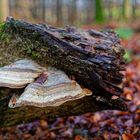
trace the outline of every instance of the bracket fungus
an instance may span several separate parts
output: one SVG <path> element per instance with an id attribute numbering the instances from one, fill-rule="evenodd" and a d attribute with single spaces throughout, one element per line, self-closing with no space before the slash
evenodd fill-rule
<path id="1" fill-rule="evenodd" d="M 71 100 L 75 100 L 91 94 L 91 91 L 87 89 L 82 89 L 78 83 L 76 83 L 76 81 L 69 79 L 69 77 L 62 71 L 49 67 L 48 68 L 45 73 L 42 74 L 35 82 L 28 85 L 25 89 L 25 90 L 20 97 L 18 97 L 15 95 L 14 94 L 9 103 L 9 107 L 12 108 L 29 105 L 39 107 L 54 106 L 58 106 L 66 102 Z"/>
<path id="2" fill-rule="evenodd" d="M 13 63 L 7 66 L 5 66 L 1 68 L 0 69 L 0 87 L 17 88 L 22 88 L 26 86 L 27 84 L 33 82 L 35 78 L 37 78 L 44 70 L 45 72 L 45 68 L 42 67 L 33 61 L 32 60 L 24 59 L 22 60 L 20 60 Z"/>
<path id="3" fill-rule="evenodd" d="M 26 86 L 26 87 L 23 93 L 19 96 L 14 94 L 10 100 L 9 103 L 9 107 L 12 108 L 23 106 L 34 106 L 39 107 L 54 106 L 58 106 L 68 101 L 79 99 L 85 96 L 91 95 L 92 93 L 90 90 L 81 88 L 81 86 L 75 81 L 70 79 L 63 71 L 55 69 L 56 68 L 50 67 L 44 68 L 40 66 L 33 61 L 25 59 L 16 62 L 10 65 L 0 68 L 0 79 L 1 83 L 0 86 L 3 86 L 11 88 L 22 88 Z"/>

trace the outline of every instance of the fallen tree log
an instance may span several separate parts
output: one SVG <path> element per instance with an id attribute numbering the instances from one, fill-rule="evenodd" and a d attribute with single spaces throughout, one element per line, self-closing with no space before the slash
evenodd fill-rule
<path id="1" fill-rule="evenodd" d="M 120 45 L 120 41 L 114 32 L 110 32 L 102 33 L 95 31 L 89 29 L 89 33 L 85 31 L 79 31 L 73 28 L 61 29 L 40 25 L 32 24 L 22 21 L 9 18 L 5 25 L 5 33 L 20 37 L 21 41 L 21 44 L 15 48 L 11 48 L 16 50 L 19 46 L 19 48 L 22 52 L 30 55 L 30 57 L 36 56 L 38 60 L 44 61 L 45 63 L 55 67 L 64 71 L 69 75 L 74 75 L 76 79 L 79 83 L 92 90 L 94 90 L 94 92 L 99 91 L 98 94 L 102 94 L 104 96 L 109 96 L 111 93 L 115 95 L 121 95 L 121 89 L 114 85 L 122 82 L 123 75 L 119 72 L 124 70 L 124 63 L 123 58 L 124 51 Z"/>
<path id="2" fill-rule="evenodd" d="M 124 51 L 120 45 L 119 39 L 114 32 L 110 31 L 103 32 L 99 32 L 94 30 L 82 31 L 84 30 L 78 30 L 72 27 L 68 27 L 64 29 L 56 28 L 47 25 L 37 24 L 33 24 L 29 23 L 19 20 L 15 20 L 12 18 L 8 18 L 6 22 L 2 25 L 1 29 L 1 41 L 0 43 L 2 47 L 0 48 L 1 54 L 1 65 L 8 63 L 20 58 L 30 57 L 30 58 L 34 59 L 44 66 L 49 64 L 54 67 L 62 70 L 69 75 L 74 76 L 75 80 L 84 87 L 88 88 L 93 91 L 93 95 L 88 97 L 83 98 L 75 101 L 71 101 L 57 107 L 38 108 L 32 107 L 23 107 L 16 109 L 8 109 L 7 105 L 10 97 L 12 96 L 13 92 L 19 92 L 19 90 L 13 91 L 8 91 L 8 93 L 2 92 L 0 98 L 0 114 L 1 126 L 6 126 L 13 125 L 18 123 L 32 120 L 41 116 L 50 118 L 54 117 L 63 116 L 75 115 L 82 114 L 88 112 L 93 112 L 106 109 L 113 109 L 126 110 L 127 108 L 124 102 L 120 97 L 123 90 L 116 85 L 121 83 L 123 76 L 120 71 L 124 70 L 124 64 L 123 57 Z M 114 100 L 113 95 L 116 95 Z"/>

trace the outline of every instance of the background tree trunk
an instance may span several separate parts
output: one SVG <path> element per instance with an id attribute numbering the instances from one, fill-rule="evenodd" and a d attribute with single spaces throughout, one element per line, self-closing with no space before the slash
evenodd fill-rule
<path id="1" fill-rule="evenodd" d="M 124 0 L 123 3 L 123 16 L 127 21 L 132 15 L 132 8 L 131 1 L 129 0 Z"/>
<path id="2" fill-rule="evenodd" d="M 98 23 L 102 23 L 104 20 L 104 16 L 103 9 L 104 11 L 103 6 L 103 1 L 101 0 L 95 0 L 95 21 Z"/>
<path id="3" fill-rule="evenodd" d="M 62 6 L 62 0 L 57 0 L 56 7 L 56 13 L 57 23 L 60 27 L 62 24 L 63 19 Z"/>
<path id="4" fill-rule="evenodd" d="M 7 0 L 0 0 L 0 21 L 4 21 L 5 20 L 8 15 L 9 17 L 9 1 Z"/>

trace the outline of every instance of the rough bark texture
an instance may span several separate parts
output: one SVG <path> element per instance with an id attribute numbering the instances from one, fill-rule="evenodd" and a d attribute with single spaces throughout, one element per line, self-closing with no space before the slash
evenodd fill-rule
<path id="1" fill-rule="evenodd" d="M 123 100 L 119 96 L 123 93 L 121 88 L 116 86 L 122 82 L 123 75 L 119 72 L 124 70 L 124 63 L 123 58 L 124 51 L 120 45 L 120 42 L 118 38 L 115 33 L 110 31 L 106 32 L 100 32 L 92 30 L 85 31 L 76 29 L 72 27 L 68 27 L 63 29 L 57 28 L 52 27 L 47 25 L 35 24 L 28 23 L 20 20 L 15 20 L 9 17 L 1 29 L 1 45 L 0 49 L 1 53 L 0 60 L 1 58 L 1 65 L 7 64 L 20 58 L 29 57 L 34 59 L 39 62 L 43 65 L 48 65 L 48 64 L 64 71 L 69 75 L 73 75 L 78 83 L 92 90 L 94 95 L 87 97 L 85 97 L 79 100 L 73 101 L 66 103 L 59 107 L 52 108 L 52 107 L 43 108 L 43 109 L 32 107 L 23 107 L 16 109 L 8 109 L 7 105 L 10 98 L 14 91 L 2 92 L 0 96 L 0 114 L 1 126 L 7 126 L 15 124 L 32 120 L 41 116 L 50 118 L 60 116 L 65 116 L 82 114 L 88 112 L 93 112 L 105 109 L 113 109 L 126 110 L 126 106 Z M 117 95 L 118 97 L 117 99 L 112 99 L 112 95 Z"/>
<path id="2" fill-rule="evenodd" d="M 119 99 L 118 101 L 114 100 L 106 100 L 106 102 L 110 102 L 110 105 L 108 105 L 101 101 L 96 101 L 96 98 L 91 97 L 93 96 L 88 96 L 78 100 L 67 102 L 62 105 L 57 107 L 52 107 L 40 108 L 29 106 L 31 107 L 21 107 L 13 109 L 8 108 L 8 103 L 10 99 L 10 98 L 13 94 L 14 93 L 21 93 L 21 91 L 17 90 L 4 89 L 0 89 L 0 127 L 4 127 L 14 125 L 31 121 L 36 119 L 41 118 L 53 119 L 57 117 L 65 117 L 73 115 L 78 115 L 83 114 L 89 112 L 94 112 L 109 109 L 120 109 L 117 104 L 124 107 L 124 105 Z M 126 108 L 122 108 L 122 110 L 126 110 Z M 115 104 L 116 106 L 113 105 Z"/>

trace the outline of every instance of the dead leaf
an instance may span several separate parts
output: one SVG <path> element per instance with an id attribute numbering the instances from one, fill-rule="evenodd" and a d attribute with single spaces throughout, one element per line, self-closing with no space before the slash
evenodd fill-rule
<path id="1" fill-rule="evenodd" d="M 135 140 L 134 135 L 130 134 L 122 134 L 122 139 L 125 140 L 134 140 L 134 138 Z"/>

